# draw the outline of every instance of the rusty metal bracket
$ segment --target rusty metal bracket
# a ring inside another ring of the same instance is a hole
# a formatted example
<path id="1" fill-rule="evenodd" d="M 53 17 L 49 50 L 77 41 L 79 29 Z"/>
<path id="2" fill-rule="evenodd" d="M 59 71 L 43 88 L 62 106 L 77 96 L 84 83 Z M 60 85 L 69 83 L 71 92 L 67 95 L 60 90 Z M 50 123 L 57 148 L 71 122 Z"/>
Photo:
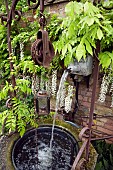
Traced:
<path id="1" fill-rule="evenodd" d="M 1 18 L 1 21 L 2 25 L 7 26 L 8 26 L 9 22 L 11 24 L 13 18 L 15 21 L 19 21 L 21 18 L 21 12 L 19 10 L 15 10 L 17 2 L 19 1 L 17 0 L 13 0 L 11 8 L 8 14 L 6 15 L 8 16 L 3 15 Z M 6 25 L 5 23 L 6 21 Z"/>
<path id="2" fill-rule="evenodd" d="M 40 11 L 40 16 L 39 23 L 42 28 L 47 25 L 47 21 L 44 14 L 41 12 Z"/>
<path id="3" fill-rule="evenodd" d="M 87 138 L 89 138 L 89 130 L 91 130 L 87 127 L 84 127 L 79 134 L 79 138 L 82 142 L 83 141 Z"/>
<path id="4" fill-rule="evenodd" d="M 89 157 L 89 150 L 91 139 L 92 130 L 91 130 L 93 123 L 93 117 L 95 104 L 96 94 L 96 88 L 98 80 L 99 70 L 99 65 L 98 54 L 100 51 L 100 41 L 97 41 L 96 48 L 95 53 L 94 51 L 95 63 L 93 77 L 93 87 L 92 92 L 91 103 L 89 115 L 89 120 L 88 127 L 90 130 L 88 142 L 86 148 L 86 158 L 88 161 Z"/>

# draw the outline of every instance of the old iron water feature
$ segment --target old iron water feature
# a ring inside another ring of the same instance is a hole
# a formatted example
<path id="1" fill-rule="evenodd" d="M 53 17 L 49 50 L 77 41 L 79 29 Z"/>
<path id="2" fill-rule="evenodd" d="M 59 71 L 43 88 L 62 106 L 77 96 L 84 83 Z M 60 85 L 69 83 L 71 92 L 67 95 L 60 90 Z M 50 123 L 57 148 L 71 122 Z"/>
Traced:
<path id="1" fill-rule="evenodd" d="M 98 68 L 99 62 L 97 58 L 98 54 L 100 50 L 100 47 L 97 42 L 96 57 L 95 56 L 96 62 L 94 69 L 94 80 L 92 96 L 90 111 L 89 116 L 89 122 L 88 127 L 83 128 L 80 133 L 79 138 L 83 143 L 79 151 L 77 142 L 75 138 L 66 130 L 62 128 L 55 126 L 55 119 L 58 109 L 60 94 L 60 89 L 62 89 L 62 85 L 66 78 L 69 72 L 65 71 L 62 77 L 61 82 L 57 96 L 56 111 L 53 122 L 53 126 L 48 126 L 44 125 L 43 127 L 41 126 L 37 129 L 28 131 L 23 137 L 16 142 L 13 148 L 12 154 L 12 158 L 13 164 L 16 170 L 22 169 L 26 169 L 53 170 L 51 169 L 58 170 L 75 170 L 76 167 L 79 161 L 81 161 L 79 167 L 82 167 L 82 163 L 87 160 L 88 162 L 89 154 L 89 147 L 91 139 L 91 129 L 93 118 L 96 86 L 98 77 Z M 41 65 L 48 67 L 54 55 L 53 47 L 48 38 L 48 33 L 44 29 L 46 22 L 45 16 L 43 15 L 44 7 L 44 0 L 38 0 L 38 3 L 36 3 L 36 0 L 28 0 L 29 9 L 36 9 L 40 4 L 40 19 L 39 21 L 41 30 L 37 33 L 37 39 L 34 43 L 32 47 L 32 58 L 36 64 Z M 15 9 L 17 4 L 19 0 L 13 0 L 12 3 L 11 9 L 6 11 L 8 15 L 1 18 L 2 23 L 6 22 L 8 38 L 8 43 L 9 55 L 10 57 L 12 52 L 11 41 L 11 27 L 12 19 L 20 20 L 22 14 L 18 11 L 15 13 Z M 16 83 L 14 74 L 12 76 L 12 85 L 14 89 Z M 81 158 L 81 156 L 84 150 L 86 151 L 85 158 L 83 161 Z M 80 67 L 76 66 L 73 71 L 75 72 L 79 70 L 80 72 L 81 65 Z M 10 61 L 10 70 L 14 68 L 12 61 Z M 84 135 L 88 129 L 88 135 L 86 139 Z M 30 1 L 37 4 L 31 6 Z M 15 90 L 12 96 L 16 96 L 16 92 Z M 52 3 L 56 0 L 52 0 L 48 2 Z M 8 5 L 6 0 L 6 10 Z M 14 17 L 16 13 L 18 17 Z M 73 68 L 73 64 L 72 66 L 69 67 Z"/>

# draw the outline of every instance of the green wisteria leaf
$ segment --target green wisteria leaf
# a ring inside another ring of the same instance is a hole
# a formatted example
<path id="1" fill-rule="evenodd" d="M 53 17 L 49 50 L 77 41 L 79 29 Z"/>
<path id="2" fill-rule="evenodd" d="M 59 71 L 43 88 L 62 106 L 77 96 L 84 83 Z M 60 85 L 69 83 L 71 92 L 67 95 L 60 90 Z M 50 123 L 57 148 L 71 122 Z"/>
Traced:
<path id="1" fill-rule="evenodd" d="M 62 55 L 65 56 L 66 53 L 68 48 L 67 49 L 67 44 L 63 47 L 62 51 Z"/>
<path id="2" fill-rule="evenodd" d="M 93 25 L 94 21 L 94 18 L 88 17 L 87 16 L 86 22 L 88 25 L 89 26 Z"/>
<path id="3" fill-rule="evenodd" d="M 111 62 L 111 57 L 105 52 L 103 53 L 101 53 L 99 54 L 100 64 L 102 64 L 102 67 L 106 69 L 107 68 L 110 66 Z"/>
<path id="4" fill-rule="evenodd" d="M 80 43 L 77 48 L 76 51 L 76 57 L 79 62 L 81 58 L 85 56 L 85 46 L 81 43 Z"/>
<path id="5" fill-rule="evenodd" d="M 103 33 L 101 29 L 99 27 L 97 31 L 97 36 L 99 40 L 101 40 L 103 36 Z"/>
<path id="6" fill-rule="evenodd" d="M 85 39 L 84 44 L 85 42 L 86 48 L 86 49 L 88 52 L 88 53 L 92 55 L 93 53 L 92 48 L 89 42 Z"/>

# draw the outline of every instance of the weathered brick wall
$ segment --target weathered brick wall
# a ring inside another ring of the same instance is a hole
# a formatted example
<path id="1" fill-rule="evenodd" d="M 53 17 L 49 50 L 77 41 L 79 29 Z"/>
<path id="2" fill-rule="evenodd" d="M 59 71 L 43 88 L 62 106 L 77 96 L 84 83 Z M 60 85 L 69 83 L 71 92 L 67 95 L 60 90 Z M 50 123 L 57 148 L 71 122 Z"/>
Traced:
<path id="1" fill-rule="evenodd" d="M 60 15 L 60 16 L 64 16 L 65 15 L 64 10 L 65 5 L 67 4 L 68 0 L 66 1 L 64 1 L 53 4 L 49 5 L 46 6 L 46 10 L 50 12 L 52 14 L 56 13 Z"/>
<path id="2" fill-rule="evenodd" d="M 79 90 L 79 103 L 81 110 L 82 110 L 86 113 L 87 113 L 90 107 L 91 101 L 92 92 L 93 82 L 93 78 L 91 77 L 89 88 L 87 88 L 85 82 L 80 83 Z M 105 102 L 102 103 L 98 101 L 100 90 L 102 80 L 100 79 L 98 79 L 98 82 L 96 90 L 96 96 L 95 107 L 95 111 L 93 111 L 97 114 L 99 114 L 98 110 L 100 110 L 100 114 L 104 115 L 107 114 L 112 114 L 113 112 L 112 108 L 110 107 L 111 105 L 111 96 L 108 92 L 108 94 L 106 94 L 106 97 Z"/>
<path id="3" fill-rule="evenodd" d="M 100 103 L 98 100 L 100 91 L 100 86 L 102 81 L 100 78 L 98 81 L 96 92 L 96 97 L 94 115 L 95 115 L 94 119 L 93 128 L 94 129 L 100 132 L 98 135 L 98 137 L 100 137 L 104 136 L 108 134 L 109 135 L 113 135 L 113 108 L 109 107 L 111 106 L 111 98 L 110 94 L 108 94 L 106 95 L 106 99 L 104 103 Z M 85 82 L 81 83 L 79 89 L 79 109 L 82 113 L 82 115 L 88 116 L 89 114 L 91 102 L 92 92 L 93 80 L 91 77 L 90 84 L 89 88 L 87 88 Z M 82 124 L 85 126 L 87 126 L 88 122 L 88 118 L 87 117 L 82 119 Z M 113 138 L 108 139 L 106 141 L 110 143 L 112 142 L 113 144 Z"/>

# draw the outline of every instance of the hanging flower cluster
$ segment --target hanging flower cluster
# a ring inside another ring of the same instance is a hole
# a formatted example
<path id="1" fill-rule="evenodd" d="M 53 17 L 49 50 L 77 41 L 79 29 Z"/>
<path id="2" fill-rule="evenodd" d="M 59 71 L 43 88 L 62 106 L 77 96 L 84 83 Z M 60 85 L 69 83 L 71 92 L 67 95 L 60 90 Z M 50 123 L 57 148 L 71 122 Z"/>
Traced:
<path id="1" fill-rule="evenodd" d="M 112 94 L 111 98 L 112 96 L 111 107 L 113 107 L 113 92 Z"/>
<path id="2" fill-rule="evenodd" d="M 56 96 L 57 86 L 57 70 L 53 70 L 52 75 L 52 85 L 51 90 L 52 96 L 56 97 L 54 96 Z"/>
<path id="3" fill-rule="evenodd" d="M 20 43 L 20 59 L 22 60 L 24 56 L 24 45 L 21 41 Z"/>
<path id="4" fill-rule="evenodd" d="M 112 108 L 113 106 L 113 76 L 111 79 L 111 74 L 109 73 L 108 75 L 104 74 L 101 85 L 99 98 L 98 101 L 102 103 L 105 102 L 106 96 L 107 93 L 110 85 L 111 83 L 110 91 L 109 91 L 111 94 L 112 99 L 111 106 Z"/>
<path id="5" fill-rule="evenodd" d="M 113 78 L 112 76 L 112 81 L 110 91 L 112 100 L 111 103 L 111 107 L 113 107 Z"/>
<path id="6" fill-rule="evenodd" d="M 45 84 L 46 91 L 47 91 L 50 96 L 51 94 L 51 79 L 48 79 Z"/>
<path id="7" fill-rule="evenodd" d="M 65 85 L 64 85 L 61 92 L 60 101 L 60 108 L 64 107 L 65 105 L 65 101 L 66 93 L 66 89 Z"/>
<path id="8" fill-rule="evenodd" d="M 109 75 L 104 74 L 104 77 L 103 77 L 101 86 L 100 93 L 98 101 L 102 103 L 105 101 L 106 97 L 106 93 L 108 92 L 108 88 L 110 83 L 110 79 Z"/>
<path id="9" fill-rule="evenodd" d="M 12 53 L 14 57 L 15 55 L 15 48 L 12 48 Z"/>
<path id="10" fill-rule="evenodd" d="M 71 109 L 72 103 L 73 91 L 73 87 L 74 86 L 70 85 L 68 87 L 68 93 L 66 98 L 65 99 L 65 111 L 68 113 Z"/>
<path id="11" fill-rule="evenodd" d="M 40 82 L 39 77 L 35 74 L 33 74 L 32 79 L 32 92 L 35 97 L 36 94 L 39 90 L 40 86 Z"/>
<path id="12" fill-rule="evenodd" d="M 45 88 L 45 83 L 44 76 L 45 75 L 41 74 L 40 85 L 40 90 L 44 90 Z"/>

